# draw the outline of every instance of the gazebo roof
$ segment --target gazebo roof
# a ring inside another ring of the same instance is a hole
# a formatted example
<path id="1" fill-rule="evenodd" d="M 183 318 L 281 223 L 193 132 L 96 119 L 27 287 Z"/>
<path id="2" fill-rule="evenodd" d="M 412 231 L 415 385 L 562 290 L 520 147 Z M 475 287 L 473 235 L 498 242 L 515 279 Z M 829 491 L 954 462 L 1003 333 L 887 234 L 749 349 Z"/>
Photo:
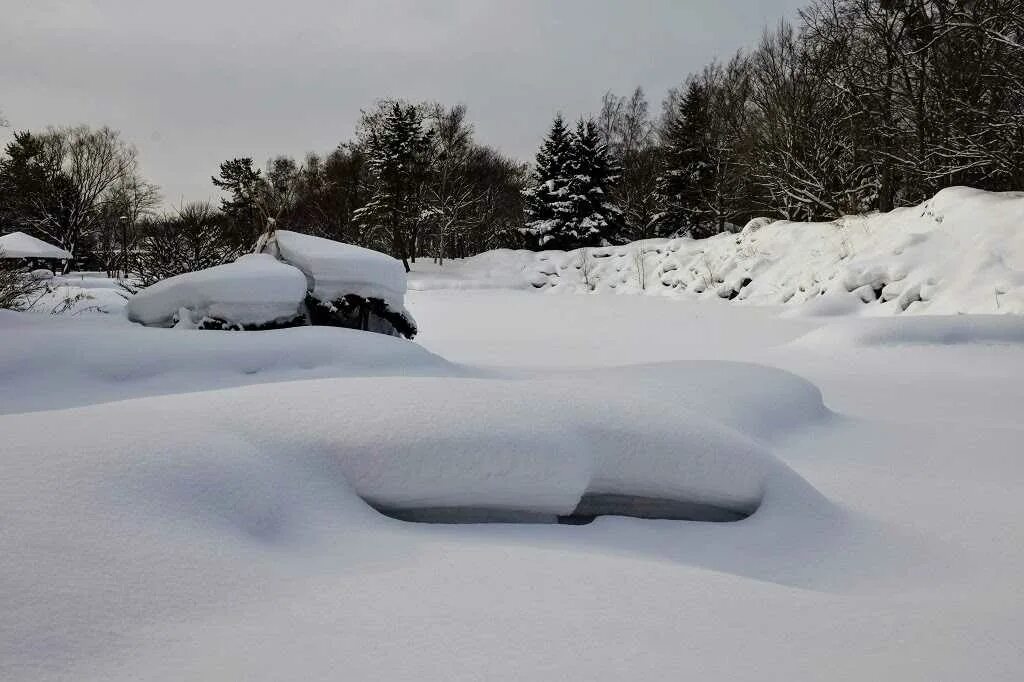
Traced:
<path id="1" fill-rule="evenodd" d="M 67 260 L 72 258 L 72 254 L 63 249 L 22 232 L 16 232 L 0 236 L 0 258 L 34 258 Z"/>

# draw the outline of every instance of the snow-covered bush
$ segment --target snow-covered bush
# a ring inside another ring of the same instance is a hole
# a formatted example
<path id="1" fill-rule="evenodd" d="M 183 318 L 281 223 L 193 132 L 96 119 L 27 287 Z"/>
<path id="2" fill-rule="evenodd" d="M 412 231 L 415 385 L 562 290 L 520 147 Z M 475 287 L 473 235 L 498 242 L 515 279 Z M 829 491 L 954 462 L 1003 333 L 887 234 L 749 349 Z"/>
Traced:
<path id="1" fill-rule="evenodd" d="M 258 250 L 270 254 L 302 271 L 306 279 L 309 293 L 307 308 L 312 324 L 353 328 L 411 338 L 417 333 L 416 323 L 403 306 L 407 283 L 405 269 L 398 260 L 379 252 L 318 237 L 282 230 L 278 230 L 262 239 Z"/>
<path id="2" fill-rule="evenodd" d="M 266 255 L 244 255 L 235 262 L 165 279 L 141 291 L 129 300 L 126 309 L 129 319 L 150 326 L 176 326 L 221 329 L 246 329 L 296 326 L 306 323 L 302 308 L 306 293 L 306 282 L 301 272 Z"/>
<path id="3" fill-rule="evenodd" d="M 176 276 L 158 282 L 136 294 L 127 304 L 126 313 L 132 321 L 151 326 L 217 329 L 257 330 L 308 325 L 336 326 L 412 338 L 417 331 L 415 323 L 404 307 L 406 275 L 400 262 L 381 253 L 308 235 L 282 231 L 264 237 L 257 246 L 260 253 L 243 256 L 234 262 Z"/>

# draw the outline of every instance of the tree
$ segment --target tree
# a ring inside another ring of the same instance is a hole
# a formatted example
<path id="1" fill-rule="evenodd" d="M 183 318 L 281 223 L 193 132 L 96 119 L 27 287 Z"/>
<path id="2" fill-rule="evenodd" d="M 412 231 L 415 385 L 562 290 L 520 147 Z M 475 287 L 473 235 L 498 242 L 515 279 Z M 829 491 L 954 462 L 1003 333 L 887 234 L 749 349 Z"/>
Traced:
<path id="1" fill-rule="evenodd" d="M 574 240 L 566 236 L 573 228 L 573 207 L 568 197 L 572 170 L 569 165 L 573 142 L 571 133 L 565 125 L 562 115 L 558 114 L 553 121 L 551 128 L 537 155 L 535 167 L 530 183 L 524 191 L 525 209 L 525 224 L 522 232 L 533 247 L 561 248 L 572 247 Z"/>
<path id="2" fill-rule="evenodd" d="M 220 164 L 219 175 L 211 178 L 214 186 L 228 193 L 228 197 L 221 199 L 221 210 L 229 222 L 236 240 L 239 244 L 253 243 L 267 227 L 264 196 L 267 184 L 259 169 L 255 169 L 252 158 L 243 157 L 229 160 Z"/>
<path id="3" fill-rule="evenodd" d="M 233 237 L 227 227 L 228 217 L 206 202 L 185 203 L 172 214 L 142 221 L 138 229 L 139 234 L 137 244 L 131 255 L 131 268 L 143 287 L 175 275 L 196 271 L 233 261 L 245 250 Z"/>
<path id="4" fill-rule="evenodd" d="M 605 93 L 596 123 L 602 141 L 607 146 L 610 157 L 621 169 L 621 178 L 611 189 L 610 198 L 623 212 L 622 226 L 617 241 L 626 242 L 657 236 L 654 219 L 658 210 L 656 198 L 660 159 L 655 133 L 655 127 L 650 114 L 649 105 L 643 89 L 637 87 L 630 97 L 619 97 L 610 91 Z"/>
<path id="5" fill-rule="evenodd" d="M 563 238 L 574 241 L 578 246 L 590 246 L 616 239 L 622 230 L 623 218 L 622 211 L 611 199 L 612 191 L 621 177 L 621 170 L 610 158 L 607 147 L 601 139 L 594 121 L 581 119 L 572 140 L 567 167 L 570 177 L 568 197 L 571 204 L 572 218 L 563 231 Z"/>
<path id="6" fill-rule="evenodd" d="M 680 230 L 703 232 L 709 221 L 703 206 L 702 196 L 712 191 L 714 166 L 709 141 L 711 126 L 710 98 L 707 85 L 694 77 L 687 85 L 685 94 L 670 101 L 661 132 L 662 153 L 664 169 L 657 181 L 657 190 L 661 211 L 657 219 L 661 233 L 668 234 Z"/>
<path id="7" fill-rule="evenodd" d="M 95 130 L 85 125 L 67 128 L 51 128 L 40 134 L 19 133 L 8 147 L 7 156 L 0 169 L 0 184 L 6 197 L 16 208 L 7 210 L 9 220 L 23 229 L 57 243 L 74 255 L 73 261 L 93 254 L 103 217 L 108 214 L 111 202 L 117 200 L 119 186 L 142 182 L 138 175 L 137 152 L 134 147 L 124 142 L 117 131 L 105 127 Z"/>
<path id="8" fill-rule="evenodd" d="M 431 178 L 428 182 L 424 214 L 434 228 L 433 251 L 435 260 L 441 265 L 452 242 L 464 241 L 466 232 L 473 223 L 478 205 L 483 199 L 482 192 L 468 179 L 469 161 L 474 150 L 472 125 L 466 121 L 466 105 L 457 105 L 450 108 L 436 106 L 432 116 L 433 124 L 431 170 Z"/>
<path id="9" fill-rule="evenodd" d="M 748 216 L 757 191 L 748 174 L 754 126 L 750 105 L 750 61 L 740 53 L 725 64 L 712 63 L 701 74 L 691 77 L 684 91 L 672 91 L 664 106 L 665 114 L 662 126 L 663 170 L 659 182 L 659 196 L 662 201 L 662 211 L 658 218 L 662 234 L 687 233 L 696 238 L 704 238 L 723 231 Z"/>
<path id="10" fill-rule="evenodd" d="M 369 201 L 353 215 L 363 229 L 363 238 L 379 248 L 388 249 L 401 260 L 408 272 L 411 252 L 422 217 L 423 194 L 427 179 L 433 133 L 424 126 L 424 107 L 397 101 L 381 102 L 376 111 L 365 113 L 360 124 L 361 143 L 367 158 Z"/>

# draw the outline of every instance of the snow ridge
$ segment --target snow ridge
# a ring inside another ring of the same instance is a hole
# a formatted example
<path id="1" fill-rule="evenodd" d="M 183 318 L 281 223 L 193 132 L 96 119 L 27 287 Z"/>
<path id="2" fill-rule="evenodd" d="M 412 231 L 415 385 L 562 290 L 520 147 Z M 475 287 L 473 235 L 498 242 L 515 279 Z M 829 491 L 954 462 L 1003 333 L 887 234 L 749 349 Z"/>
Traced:
<path id="1" fill-rule="evenodd" d="M 564 251 L 494 251 L 448 265 L 442 270 L 420 263 L 409 281 L 412 290 L 491 288 L 686 296 L 723 299 L 757 305 L 795 305 L 794 314 L 825 315 L 884 315 L 901 314 L 1024 313 L 1024 194 L 988 192 L 959 187 L 943 190 L 925 204 L 881 214 L 850 216 L 828 223 L 800 223 L 755 219 L 738 234 L 723 234 L 707 239 L 652 239 L 626 245 Z"/>

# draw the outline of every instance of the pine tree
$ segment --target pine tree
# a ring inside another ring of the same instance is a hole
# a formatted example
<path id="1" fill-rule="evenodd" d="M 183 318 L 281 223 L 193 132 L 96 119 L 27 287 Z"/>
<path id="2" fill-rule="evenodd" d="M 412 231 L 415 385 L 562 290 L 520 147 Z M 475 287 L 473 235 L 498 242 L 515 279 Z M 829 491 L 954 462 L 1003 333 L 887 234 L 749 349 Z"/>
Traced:
<path id="1" fill-rule="evenodd" d="M 611 160 L 606 144 L 602 142 L 594 121 L 580 119 L 570 148 L 568 168 L 570 176 L 568 196 L 572 207 L 572 219 L 563 228 L 564 241 L 571 243 L 570 248 L 597 245 L 604 241 L 611 241 L 622 231 L 623 217 L 621 209 L 610 200 L 611 189 L 621 176 L 621 171 Z"/>
<path id="2" fill-rule="evenodd" d="M 362 124 L 363 144 L 367 158 L 371 198 L 366 205 L 356 211 L 353 218 L 368 232 L 364 235 L 370 243 L 389 246 L 393 254 L 401 260 L 409 272 L 410 241 L 421 218 L 423 186 L 428 178 L 432 133 L 424 127 L 424 113 L 421 107 L 396 101 L 384 103 L 378 111 L 365 115 Z"/>
<path id="3" fill-rule="evenodd" d="M 525 225 L 522 232 L 533 247 L 563 248 L 567 246 L 564 236 L 567 227 L 573 220 L 572 205 L 568 198 L 571 171 L 569 165 L 573 141 L 571 133 L 565 125 L 563 117 L 559 114 L 555 117 L 550 131 L 536 156 L 536 166 L 529 186 L 523 192 L 524 197 Z"/>
<path id="4" fill-rule="evenodd" d="M 707 140 L 710 123 L 709 117 L 710 103 L 709 93 L 703 84 L 694 80 L 667 116 L 662 133 L 664 169 L 658 180 L 658 194 L 661 210 L 657 220 L 661 233 L 688 232 L 694 236 L 705 236 L 710 218 L 702 204 L 702 199 L 714 187 L 714 168 Z"/>
<path id="5" fill-rule="evenodd" d="M 231 223 L 233 237 L 240 244 L 252 243 L 267 227 L 261 205 L 263 196 L 266 192 L 266 181 L 259 169 L 255 168 L 251 158 L 236 158 L 220 163 L 219 176 L 210 178 L 214 185 L 230 195 L 221 199 L 221 209 Z"/>

